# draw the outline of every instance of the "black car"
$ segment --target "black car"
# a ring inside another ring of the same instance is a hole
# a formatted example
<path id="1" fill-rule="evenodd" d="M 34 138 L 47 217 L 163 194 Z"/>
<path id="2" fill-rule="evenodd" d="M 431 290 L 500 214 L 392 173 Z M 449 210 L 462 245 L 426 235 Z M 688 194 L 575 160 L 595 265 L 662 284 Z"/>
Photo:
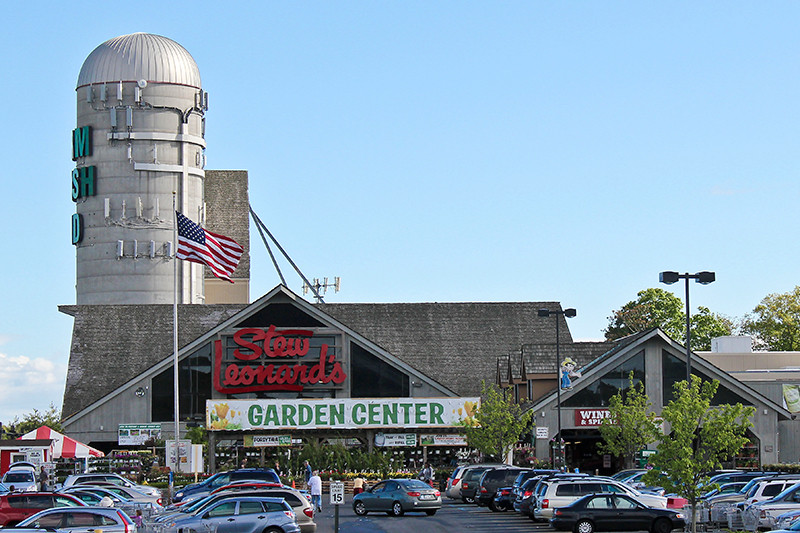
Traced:
<path id="1" fill-rule="evenodd" d="M 460 494 L 461 498 L 464 503 L 475 503 L 476 496 L 479 486 L 480 479 L 484 472 L 492 467 L 476 467 L 468 470 L 462 479 Z"/>
<path id="2" fill-rule="evenodd" d="M 525 481 L 518 491 L 517 491 L 514 503 L 514 510 L 525 516 L 533 517 L 533 508 L 535 505 L 534 494 L 534 490 L 541 477 L 535 477 Z"/>
<path id="3" fill-rule="evenodd" d="M 537 481 L 547 475 L 557 473 L 557 470 L 541 469 L 521 470 L 510 487 L 502 487 L 496 492 L 494 506 L 490 509 L 503 511 L 508 510 L 519 510 L 517 503 L 521 499 L 519 496 L 523 485 L 530 480 L 535 478 Z"/>
<path id="4" fill-rule="evenodd" d="M 485 471 L 481 477 L 476 495 L 476 503 L 480 506 L 488 506 L 493 511 L 497 511 L 502 510 L 494 507 L 494 501 L 495 495 L 500 488 L 510 486 L 522 470 L 521 468 L 509 466 L 510 467 L 497 467 Z"/>
<path id="5" fill-rule="evenodd" d="M 208 495 L 211 491 L 239 480 L 247 480 L 272 482 L 280 484 L 280 479 L 273 469 L 267 469 L 245 468 L 215 474 L 202 482 L 188 485 L 179 489 L 173 497 L 173 502 L 179 502 L 190 496 L 194 498 Z"/>
<path id="6" fill-rule="evenodd" d="M 670 533 L 673 529 L 685 527 L 684 514 L 673 510 L 648 507 L 631 497 L 616 493 L 588 494 L 567 506 L 555 509 L 550 524 L 554 529 L 579 533 L 592 533 L 596 531 L 649 531 L 653 533 Z"/>

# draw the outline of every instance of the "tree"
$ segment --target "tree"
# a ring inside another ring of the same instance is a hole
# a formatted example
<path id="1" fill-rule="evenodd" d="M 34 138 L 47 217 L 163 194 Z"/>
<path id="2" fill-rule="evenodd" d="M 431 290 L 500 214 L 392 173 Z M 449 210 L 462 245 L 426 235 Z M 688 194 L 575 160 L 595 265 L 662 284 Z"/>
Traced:
<path id="1" fill-rule="evenodd" d="M 651 408 L 651 403 L 644 391 L 644 384 L 641 382 L 635 385 L 633 381 L 633 371 L 629 376 L 630 385 L 627 391 L 619 390 L 610 400 L 609 405 L 610 417 L 603 420 L 599 428 L 604 443 L 598 446 L 601 452 L 623 457 L 625 461 L 625 468 L 633 468 L 636 454 L 658 439 L 659 433 L 655 414 Z"/>
<path id="2" fill-rule="evenodd" d="M 488 387 L 482 381 L 481 404 L 474 416 L 463 422 L 468 444 L 486 454 L 495 456 L 505 461 L 513 447 L 528 428 L 533 414 L 531 410 L 523 412 L 523 408 L 494 384 Z"/>
<path id="3" fill-rule="evenodd" d="M 685 339 L 686 328 L 685 321 L 685 310 L 682 300 L 670 292 L 659 288 L 648 288 L 637 293 L 637 299 L 627 303 L 618 310 L 614 310 L 609 318 L 609 325 L 604 331 L 606 340 L 615 340 L 654 327 L 659 327 L 673 339 L 680 340 Z M 724 316 L 713 313 L 707 308 L 699 306 L 697 314 L 690 316 L 691 338 L 691 350 L 709 350 L 712 337 L 732 334 L 733 322 Z"/>
<path id="4" fill-rule="evenodd" d="M 800 286 L 796 286 L 793 291 L 781 294 L 768 294 L 753 311 L 744 318 L 741 328 L 741 332 L 754 336 L 757 348 L 776 351 L 800 351 Z"/>
<path id="5" fill-rule="evenodd" d="M 692 533 L 696 531 L 697 504 L 700 497 L 706 491 L 709 478 L 705 473 L 721 468 L 721 462 L 737 453 L 747 441 L 746 430 L 752 425 L 750 418 L 754 413 L 754 407 L 739 404 L 712 406 L 712 400 L 719 386 L 719 381 L 703 381 L 700 377 L 692 375 L 691 385 L 684 380 L 675 384 L 675 397 L 662 411 L 662 417 L 672 432 L 662 437 L 655 454 L 649 458 L 654 468 L 644 476 L 643 482 L 663 486 L 667 493 L 674 492 L 687 499 L 692 509 Z"/>
<path id="6" fill-rule="evenodd" d="M 22 419 L 16 417 L 11 421 L 10 425 L 2 425 L 2 436 L 9 438 L 23 435 L 44 425 L 45 425 L 58 432 L 63 432 L 63 428 L 60 421 L 60 412 L 52 402 L 46 411 L 42 412 L 35 409 L 30 413 L 23 415 Z"/>

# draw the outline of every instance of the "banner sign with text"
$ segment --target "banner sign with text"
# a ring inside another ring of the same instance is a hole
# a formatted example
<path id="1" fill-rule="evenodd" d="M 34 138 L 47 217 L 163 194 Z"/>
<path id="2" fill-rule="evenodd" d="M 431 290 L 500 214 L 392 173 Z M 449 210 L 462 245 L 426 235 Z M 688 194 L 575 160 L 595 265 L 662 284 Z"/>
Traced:
<path id="1" fill-rule="evenodd" d="M 135 446 L 140 446 L 150 440 L 160 439 L 161 433 L 161 423 L 145 423 L 143 424 L 120 424 L 118 427 L 118 445 Z"/>
<path id="2" fill-rule="evenodd" d="M 402 446 L 415 447 L 417 443 L 417 433 L 384 434 L 380 432 L 375 435 L 374 442 L 377 447 L 395 447 Z"/>
<path id="3" fill-rule="evenodd" d="M 291 446 L 291 435 L 244 435 L 244 446 L 249 447 L 268 447 L 287 446 Z"/>
<path id="4" fill-rule="evenodd" d="M 426 434 L 420 436 L 420 445 L 425 446 L 431 445 L 432 446 L 467 446 L 466 435 L 450 434 Z"/>
<path id="5" fill-rule="evenodd" d="M 273 399 L 229 400 L 206 400 L 206 426 L 210 431 L 231 430 L 288 429 L 321 429 L 398 428 L 457 427 L 462 420 L 472 420 L 481 400 L 476 397 L 444 397 L 438 398 L 300 399 L 282 400 Z"/>

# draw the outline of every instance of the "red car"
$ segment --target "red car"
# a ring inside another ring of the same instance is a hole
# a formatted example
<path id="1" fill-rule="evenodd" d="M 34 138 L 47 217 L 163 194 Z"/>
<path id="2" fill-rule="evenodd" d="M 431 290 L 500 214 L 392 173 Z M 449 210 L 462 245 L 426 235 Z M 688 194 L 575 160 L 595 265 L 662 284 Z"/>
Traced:
<path id="1" fill-rule="evenodd" d="M 7 493 L 0 496 L 0 526 L 7 527 L 12 526 L 44 509 L 56 507 L 72 507 L 85 506 L 84 502 L 70 495 L 46 492 L 25 492 L 23 493 Z"/>

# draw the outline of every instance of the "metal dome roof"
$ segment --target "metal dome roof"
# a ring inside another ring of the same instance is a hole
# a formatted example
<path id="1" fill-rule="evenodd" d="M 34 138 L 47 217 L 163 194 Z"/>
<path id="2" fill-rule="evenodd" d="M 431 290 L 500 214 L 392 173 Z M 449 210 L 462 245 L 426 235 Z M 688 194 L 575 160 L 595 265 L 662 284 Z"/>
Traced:
<path id="1" fill-rule="evenodd" d="M 199 70 L 194 60 L 187 50 L 173 40 L 158 35 L 143 33 L 135 33 L 110 39 L 94 49 L 84 62 L 77 81 L 77 87 L 95 83 L 145 80 L 150 82 L 178 84 L 201 88 L 201 80 Z"/>

